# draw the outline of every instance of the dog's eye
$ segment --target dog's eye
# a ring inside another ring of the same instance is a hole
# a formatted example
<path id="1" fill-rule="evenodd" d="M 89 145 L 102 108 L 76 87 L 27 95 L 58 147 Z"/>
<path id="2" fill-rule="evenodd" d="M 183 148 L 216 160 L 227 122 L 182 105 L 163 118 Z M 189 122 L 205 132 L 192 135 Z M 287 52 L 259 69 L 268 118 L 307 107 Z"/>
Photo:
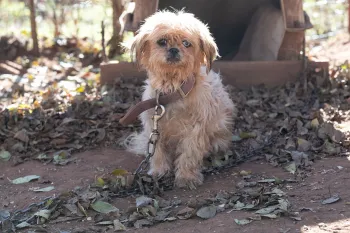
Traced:
<path id="1" fill-rule="evenodd" d="M 167 40 L 165 39 L 161 39 L 157 41 L 158 45 L 162 46 L 166 46 L 167 42 Z"/>
<path id="2" fill-rule="evenodd" d="M 184 41 L 182 42 L 185 47 L 187 48 L 191 46 L 191 43 L 186 40 L 182 40 Z"/>

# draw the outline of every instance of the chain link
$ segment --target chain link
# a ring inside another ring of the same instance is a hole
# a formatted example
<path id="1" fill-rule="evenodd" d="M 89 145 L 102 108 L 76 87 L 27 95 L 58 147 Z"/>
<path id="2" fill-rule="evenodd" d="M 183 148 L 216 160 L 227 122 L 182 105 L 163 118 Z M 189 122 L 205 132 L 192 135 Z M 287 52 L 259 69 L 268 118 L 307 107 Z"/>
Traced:
<path id="1" fill-rule="evenodd" d="M 153 121 L 153 128 L 149 138 L 147 150 L 147 155 L 145 159 L 141 162 L 139 166 L 134 173 L 134 175 L 136 175 L 140 173 L 147 168 L 148 165 L 151 158 L 154 154 L 156 149 L 156 145 L 159 139 L 160 134 L 158 130 L 158 123 L 165 113 L 165 107 L 162 105 L 160 105 L 159 100 L 160 92 L 156 91 L 156 105 L 152 119 Z"/>

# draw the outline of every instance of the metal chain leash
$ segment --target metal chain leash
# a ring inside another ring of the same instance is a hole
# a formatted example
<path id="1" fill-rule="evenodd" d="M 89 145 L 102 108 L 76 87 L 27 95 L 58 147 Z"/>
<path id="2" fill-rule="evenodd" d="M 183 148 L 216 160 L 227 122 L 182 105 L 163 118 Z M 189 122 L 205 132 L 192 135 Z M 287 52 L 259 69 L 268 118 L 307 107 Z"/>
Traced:
<path id="1" fill-rule="evenodd" d="M 153 128 L 149 138 L 147 150 L 147 155 L 145 159 L 141 162 L 139 166 L 134 173 L 134 175 L 136 175 L 142 172 L 147 167 L 152 156 L 154 155 L 156 147 L 160 134 L 158 130 L 158 121 L 162 118 L 165 113 L 165 107 L 159 103 L 159 99 L 160 93 L 158 90 L 156 93 L 156 105 L 152 119 L 153 121 Z"/>

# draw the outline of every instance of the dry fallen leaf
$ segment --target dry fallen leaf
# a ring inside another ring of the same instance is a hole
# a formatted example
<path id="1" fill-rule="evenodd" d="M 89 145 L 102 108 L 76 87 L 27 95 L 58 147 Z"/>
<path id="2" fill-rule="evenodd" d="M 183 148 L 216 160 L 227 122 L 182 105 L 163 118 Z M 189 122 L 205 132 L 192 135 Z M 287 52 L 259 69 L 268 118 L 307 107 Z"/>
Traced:
<path id="1" fill-rule="evenodd" d="M 340 199 L 341 198 L 337 195 L 335 195 L 322 201 L 322 204 L 325 204 L 323 205 L 328 204 L 332 204 L 339 201 Z"/>
<path id="2" fill-rule="evenodd" d="M 0 152 L 0 160 L 4 161 L 6 162 L 10 160 L 11 156 L 10 152 L 2 150 Z"/>
<path id="3" fill-rule="evenodd" d="M 114 229 L 114 231 L 125 231 L 126 229 L 126 227 L 117 219 L 113 221 Z"/>
<path id="4" fill-rule="evenodd" d="M 237 220 L 239 219 L 234 219 L 235 223 L 238 225 L 246 225 L 252 222 L 252 220 L 247 219 Z"/>
<path id="5" fill-rule="evenodd" d="M 101 201 L 97 201 L 91 204 L 91 208 L 100 213 L 102 213 L 107 214 L 113 212 L 119 212 L 119 209 L 118 209 L 110 204 L 106 202 Z"/>
<path id="6" fill-rule="evenodd" d="M 209 206 L 203 207 L 198 210 L 196 214 L 197 216 L 203 219 L 208 219 L 214 217 L 216 215 L 217 207 L 213 205 Z"/>
<path id="7" fill-rule="evenodd" d="M 306 152 L 306 151 L 310 150 L 311 146 L 312 146 L 310 142 L 304 139 L 300 138 L 298 138 L 297 141 L 298 147 L 298 151 Z"/>
<path id="8" fill-rule="evenodd" d="M 295 162 L 291 162 L 290 164 L 285 167 L 285 169 L 291 173 L 291 174 L 295 174 L 296 170 L 297 170 L 296 163 Z"/>
<path id="9" fill-rule="evenodd" d="M 48 186 L 48 187 L 36 189 L 33 189 L 34 192 L 48 192 L 54 190 L 54 186 Z"/>
<path id="10" fill-rule="evenodd" d="M 15 138 L 27 144 L 29 141 L 29 137 L 26 130 L 24 129 L 23 129 L 19 131 L 14 135 L 14 139 Z"/>
<path id="11" fill-rule="evenodd" d="M 11 181 L 11 183 L 16 184 L 20 184 L 27 183 L 34 180 L 38 180 L 40 177 L 41 176 L 33 175 L 29 175 L 27 176 L 18 178 Z"/>
<path id="12" fill-rule="evenodd" d="M 195 209 L 188 207 L 186 207 L 177 212 L 177 217 L 182 220 L 191 218 L 195 213 Z"/>
<path id="13" fill-rule="evenodd" d="M 153 199 L 145 196 L 141 196 L 137 198 L 136 199 L 136 207 L 141 207 L 149 205 L 153 203 Z"/>

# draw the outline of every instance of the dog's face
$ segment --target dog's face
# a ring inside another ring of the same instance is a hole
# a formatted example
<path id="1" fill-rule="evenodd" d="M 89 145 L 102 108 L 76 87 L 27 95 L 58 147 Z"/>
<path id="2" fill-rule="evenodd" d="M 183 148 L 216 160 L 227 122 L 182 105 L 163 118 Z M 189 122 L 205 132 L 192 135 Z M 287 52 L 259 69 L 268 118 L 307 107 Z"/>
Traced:
<path id="1" fill-rule="evenodd" d="M 170 28 L 166 26 L 158 26 L 150 36 L 149 44 L 148 44 L 150 52 L 145 54 L 145 61 L 149 63 L 150 66 L 158 65 L 164 69 L 176 67 L 180 68 L 186 66 L 191 66 L 198 65 L 195 58 L 199 56 L 199 51 L 197 42 L 195 37 L 189 33 L 182 30 L 178 30 Z"/>
<path id="2" fill-rule="evenodd" d="M 136 52 L 136 61 L 144 68 L 154 73 L 172 73 L 175 69 L 177 72 L 181 71 L 185 76 L 198 71 L 201 65 L 206 65 L 208 72 L 211 68 L 212 63 L 218 55 L 216 44 L 207 27 L 191 14 L 180 12 L 176 13 L 166 12 L 158 12 L 147 19 L 139 31 L 132 45 L 132 51 Z"/>

